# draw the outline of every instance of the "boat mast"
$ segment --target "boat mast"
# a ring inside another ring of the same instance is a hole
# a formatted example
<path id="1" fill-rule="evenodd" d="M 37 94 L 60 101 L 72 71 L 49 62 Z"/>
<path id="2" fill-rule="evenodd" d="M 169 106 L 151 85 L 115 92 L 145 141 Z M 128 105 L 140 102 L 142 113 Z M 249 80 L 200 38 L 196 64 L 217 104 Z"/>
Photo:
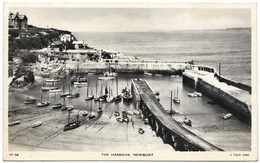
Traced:
<path id="1" fill-rule="evenodd" d="M 96 83 L 96 99 L 97 97 L 97 81 Z"/>
<path id="2" fill-rule="evenodd" d="M 42 92 L 41 94 L 41 104 L 42 102 Z"/>
<path id="3" fill-rule="evenodd" d="M 178 97 L 178 86 L 177 88 L 177 99 Z"/>
<path id="4" fill-rule="evenodd" d="M 170 99 L 171 103 L 171 109 L 170 113 L 172 114 L 173 113 L 172 108 L 172 90 L 171 92 L 171 101 Z"/>
<path id="5" fill-rule="evenodd" d="M 117 95 L 118 97 L 118 78 L 116 76 L 116 83 Z"/>

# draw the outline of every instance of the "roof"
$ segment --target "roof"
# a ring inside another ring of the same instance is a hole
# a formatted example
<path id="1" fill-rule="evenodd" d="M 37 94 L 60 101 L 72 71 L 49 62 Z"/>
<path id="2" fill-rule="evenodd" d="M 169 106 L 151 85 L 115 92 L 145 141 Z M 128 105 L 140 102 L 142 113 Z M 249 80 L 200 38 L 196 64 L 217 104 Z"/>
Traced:
<path id="1" fill-rule="evenodd" d="M 84 41 L 73 41 L 72 44 L 84 44 Z"/>
<path id="2" fill-rule="evenodd" d="M 25 19 L 26 18 L 27 19 L 26 15 L 21 15 L 13 14 L 12 16 L 11 14 L 11 19 L 15 19 L 16 17 L 21 20 Z"/>
<path id="3" fill-rule="evenodd" d="M 63 44 L 59 41 L 52 41 L 54 42 L 50 45 L 60 45 Z"/>

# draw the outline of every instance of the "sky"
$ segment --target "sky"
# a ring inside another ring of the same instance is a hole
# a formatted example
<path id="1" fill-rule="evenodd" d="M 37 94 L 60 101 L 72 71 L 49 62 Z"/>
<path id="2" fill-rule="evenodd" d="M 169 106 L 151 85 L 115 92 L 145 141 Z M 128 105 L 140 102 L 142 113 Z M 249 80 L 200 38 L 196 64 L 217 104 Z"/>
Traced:
<path id="1" fill-rule="evenodd" d="M 160 7 L 155 8 L 146 7 L 142 6 L 137 8 L 123 7 L 81 7 L 52 7 L 51 5 L 48 7 L 10 7 L 8 11 L 14 13 L 18 12 L 27 16 L 29 24 L 39 27 L 50 27 L 72 31 L 84 31 L 121 32 L 128 31 L 126 32 L 164 30 L 202 30 L 219 29 L 243 27 L 251 27 L 251 10 L 247 8 L 204 8 L 186 8 L 173 8 L 175 7 L 167 8 Z"/>

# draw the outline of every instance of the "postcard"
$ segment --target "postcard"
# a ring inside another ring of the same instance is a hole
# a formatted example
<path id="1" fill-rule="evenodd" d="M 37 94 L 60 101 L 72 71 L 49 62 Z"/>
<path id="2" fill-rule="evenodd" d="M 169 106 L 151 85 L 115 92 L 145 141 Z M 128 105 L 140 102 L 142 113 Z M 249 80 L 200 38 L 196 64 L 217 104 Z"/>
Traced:
<path id="1" fill-rule="evenodd" d="M 114 2 L 104 3 L 84 2 L 20 3 L 4 2 L 4 74 L 3 145 L 3 160 L 8 161 L 51 161 L 69 161 L 73 160 L 98 161 L 252 161 L 258 160 L 258 131 L 257 74 L 256 3 L 160 3 L 136 2 L 132 3 Z"/>

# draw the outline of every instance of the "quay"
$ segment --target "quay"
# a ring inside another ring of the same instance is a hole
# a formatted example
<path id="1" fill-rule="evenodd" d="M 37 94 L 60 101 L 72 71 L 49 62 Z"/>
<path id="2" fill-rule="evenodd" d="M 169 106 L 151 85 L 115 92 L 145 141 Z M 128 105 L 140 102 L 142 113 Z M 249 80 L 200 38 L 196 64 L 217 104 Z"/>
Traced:
<path id="1" fill-rule="evenodd" d="M 220 75 L 216 72 L 215 68 L 209 67 L 210 66 L 193 65 L 190 70 L 186 70 L 183 74 L 183 84 L 184 84 L 196 90 L 197 91 L 202 93 L 213 101 L 232 113 L 235 116 L 242 121 L 251 126 L 251 87 L 247 86 L 243 86 L 243 85 L 232 81 L 226 82 L 227 80 L 222 81 L 223 77 L 219 77 Z"/>
<path id="2" fill-rule="evenodd" d="M 152 89 L 149 85 L 146 80 L 138 78 L 136 79 L 132 79 L 132 88 L 133 96 L 137 102 L 137 106 L 139 107 L 142 112 L 143 116 L 143 120 L 148 119 L 148 122 L 152 129 L 152 130 L 156 132 L 156 136 L 161 137 L 164 143 L 170 144 L 176 151 L 223 151 L 223 150 L 204 140 L 182 126 L 166 112 L 162 105 L 158 101 Z"/>

